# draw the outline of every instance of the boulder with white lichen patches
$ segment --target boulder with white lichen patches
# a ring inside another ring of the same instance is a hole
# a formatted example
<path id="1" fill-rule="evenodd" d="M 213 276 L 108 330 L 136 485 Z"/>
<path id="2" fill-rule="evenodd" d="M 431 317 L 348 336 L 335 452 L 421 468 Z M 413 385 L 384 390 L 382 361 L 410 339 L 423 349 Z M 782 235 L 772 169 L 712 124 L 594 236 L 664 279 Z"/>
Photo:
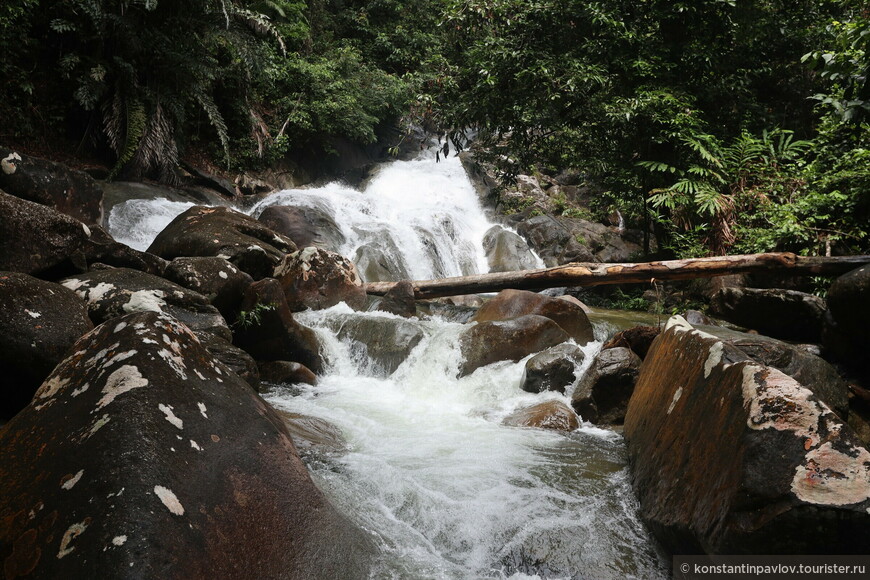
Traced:
<path id="1" fill-rule="evenodd" d="M 251 276 L 237 268 L 231 263 L 223 258 L 211 257 L 181 257 L 173 260 L 168 264 L 165 274 L 167 279 L 207 297 L 210 301 L 223 315 L 229 322 L 234 320 L 245 291 L 254 280 Z"/>
<path id="2" fill-rule="evenodd" d="M 91 319 L 98 324 L 129 313 L 145 311 L 164 312 L 180 320 L 195 332 L 208 332 L 227 341 L 232 341 L 232 334 L 226 322 L 217 309 L 203 295 L 158 277 L 131 269 L 118 268 L 92 271 L 62 280 L 61 284 L 74 292 L 87 302 Z"/>
<path id="3" fill-rule="evenodd" d="M 311 246 L 286 256 L 275 270 L 275 278 L 279 280 L 286 296 L 288 305 L 292 311 L 301 311 L 307 309 L 322 309 L 344 302 L 353 309 L 360 310 L 364 308 L 367 298 L 361 280 L 353 263 L 336 253 Z"/>
<path id="4" fill-rule="evenodd" d="M 778 370 L 755 362 L 734 346 L 693 328 L 680 317 L 673 317 L 646 356 L 626 414 L 624 430 L 635 491 L 640 501 L 640 515 L 672 553 L 751 554 L 864 553 L 870 542 L 870 452 L 860 444 L 852 430 L 805 386 Z"/>
<path id="5" fill-rule="evenodd" d="M 273 231 L 251 217 L 226 207 L 214 207 L 194 206 L 178 216 L 157 235 L 147 251 L 167 259 L 182 257 L 222 257 L 233 263 L 236 267 L 258 280 L 270 276 L 285 254 L 296 251 L 296 245 L 288 238 Z"/>
<path id="6" fill-rule="evenodd" d="M 93 328 L 84 301 L 69 290 L 59 285 L 41 280 L 22 273 L 0 272 L 0 361 L 4 374 L 3 385 L 0 389 L 0 418 L 8 419 L 27 405 L 38 387 L 63 358 L 69 348 L 84 334 Z"/>
<path id="7" fill-rule="evenodd" d="M 235 375 L 213 359 L 185 326 L 164 314 L 149 312 L 128 315 L 100 326 L 80 339 L 39 390 L 32 403 L 0 430 L 0 555 L 6 578 L 176 578 L 257 579 L 264 578 L 367 578 L 372 547 L 367 536 L 335 511 L 311 480 L 281 417 Z"/>

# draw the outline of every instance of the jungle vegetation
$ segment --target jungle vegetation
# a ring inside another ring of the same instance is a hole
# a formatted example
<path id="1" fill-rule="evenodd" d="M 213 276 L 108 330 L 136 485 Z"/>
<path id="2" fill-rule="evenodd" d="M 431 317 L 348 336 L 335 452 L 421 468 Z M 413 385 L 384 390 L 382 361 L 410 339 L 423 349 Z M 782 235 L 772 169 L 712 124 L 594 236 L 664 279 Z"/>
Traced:
<path id="1" fill-rule="evenodd" d="M 0 142 L 104 158 L 113 177 L 174 181 L 178 162 L 192 151 L 203 152 L 228 171 L 269 165 L 294 156 L 332 154 L 337 140 L 394 147 L 412 138 L 409 127 L 450 141 L 451 153 L 466 145 L 472 130 L 479 158 L 494 162 L 507 183 L 518 173 L 576 171 L 595 194 L 592 210 L 604 213 L 616 206 L 630 222 L 656 234 L 660 248 L 677 257 L 787 249 L 808 254 L 868 252 L 870 240 L 870 7 L 858 0 L 308 0 L 5 0 L 0 7 Z"/>

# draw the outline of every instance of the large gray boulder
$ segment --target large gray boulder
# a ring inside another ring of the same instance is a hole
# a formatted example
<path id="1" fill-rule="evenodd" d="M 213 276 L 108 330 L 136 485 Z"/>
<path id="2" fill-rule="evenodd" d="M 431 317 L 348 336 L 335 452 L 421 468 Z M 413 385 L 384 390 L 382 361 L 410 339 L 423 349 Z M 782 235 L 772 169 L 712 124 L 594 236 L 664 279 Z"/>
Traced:
<path id="1" fill-rule="evenodd" d="M 288 238 L 271 230 L 251 217 L 226 207 L 212 207 L 194 206 L 178 216 L 154 239 L 147 251 L 167 259 L 182 257 L 222 257 L 233 263 L 236 267 L 257 279 L 271 276 L 285 254 L 296 251 L 296 245 Z"/>
<path id="2" fill-rule="evenodd" d="M 517 234 L 500 226 L 496 225 L 489 229 L 483 237 L 483 246 L 491 273 L 523 270 L 537 268 L 537 263 L 526 241 Z"/>
<path id="3" fill-rule="evenodd" d="M 569 386 L 573 385 L 576 379 L 577 367 L 583 362 L 585 355 L 578 346 L 568 343 L 564 343 L 549 348 L 531 357 L 526 363 L 520 383 L 521 389 L 527 392 L 538 393 L 546 391 L 555 391 L 564 393 Z"/>
<path id="4" fill-rule="evenodd" d="M 672 553 L 749 554 L 864 553 L 870 539 L 870 454 L 847 425 L 808 389 L 780 371 L 751 361 L 742 351 L 692 327 L 676 316 L 653 344 L 643 364 L 625 419 L 624 431 L 632 473 L 632 483 L 639 500 L 641 517 Z"/>
<path id="5" fill-rule="evenodd" d="M 408 357 L 413 350 L 426 335 L 418 325 L 406 320 L 380 316 L 340 316 L 330 320 L 329 326 L 337 335 L 339 339 L 348 344 L 355 360 L 368 361 L 368 368 L 361 369 L 366 375 L 385 377 L 391 375 Z"/>
<path id="6" fill-rule="evenodd" d="M 82 338 L 41 387 L 31 404 L 0 430 L 0 554 L 6 577 L 63 578 L 360 578 L 368 576 L 371 545 L 367 537 L 334 510 L 311 479 L 281 418 L 233 373 L 212 358 L 186 327 L 164 314 L 150 312 L 127 315 L 104 324 Z"/>
<path id="7" fill-rule="evenodd" d="M 507 320 L 527 315 L 538 315 L 547 317 L 554 321 L 580 345 L 584 345 L 594 339 L 592 326 L 582 307 L 570 301 L 522 290 L 504 290 L 480 307 L 472 320 L 480 322 Z"/>
<path id="8" fill-rule="evenodd" d="M 571 338 L 563 329 L 549 318 L 537 315 L 526 315 L 508 320 L 480 322 L 471 327 L 460 336 L 460 347 L 463 359 L 460 369 L 460 376 L 464 376 L 472 373 L 479 368 L 500 361 L 518 361 L 526 356 L 567 341 Z"/>
<path id="9" fill-rule="evenodd" d="M 25 274 L 12 272 L 0 272 L 0 363 L 3 369 L 4 379 L 0 388 L 0 418 L 8 419 L 27 405 L 40 385 L 65 355 L 68 349 L 83 335 L 92 329 L 93 325 L 89 318 L 85 302 L 71 291 L 57 284 L 43 281 Z"/>
<path id="10" fill-rule="evenodd" d="M 516 226 L 517 231 L 539 255 L 548 267 L 572 262 L 631 262 L 642 250 L 641 246 L 625 238 L 617 228 L 581 219 L 541 215 L 523 219 Z"/>

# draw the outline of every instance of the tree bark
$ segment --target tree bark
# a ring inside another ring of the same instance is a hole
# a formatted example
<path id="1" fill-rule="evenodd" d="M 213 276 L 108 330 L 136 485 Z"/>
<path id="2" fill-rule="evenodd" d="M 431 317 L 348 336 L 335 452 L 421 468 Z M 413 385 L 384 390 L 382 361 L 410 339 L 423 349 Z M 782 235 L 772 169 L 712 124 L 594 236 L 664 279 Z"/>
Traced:
<path id="1" fill-rule="evenodd" d="M 767 253 L 639 263 L 572 263 L 551 268 L 475 275 L 413 282 L 415 298 L 422 299 L 477 293 L 495 292 L 506 289 L 535 290 L 566 286 L 593 286 L 606 284 L 649 283 L 654 280 L 669 280 L 713 277 L 761 271 L 766 272 L 786 272 L 796 275 L 839 275 L 869 263 L 870 256 L 822 257 L 804 257 L 789 253 Z M 397 282 L 377 282 L 364 285 L 367 293 L 375 295 L 385 295 Z"/>

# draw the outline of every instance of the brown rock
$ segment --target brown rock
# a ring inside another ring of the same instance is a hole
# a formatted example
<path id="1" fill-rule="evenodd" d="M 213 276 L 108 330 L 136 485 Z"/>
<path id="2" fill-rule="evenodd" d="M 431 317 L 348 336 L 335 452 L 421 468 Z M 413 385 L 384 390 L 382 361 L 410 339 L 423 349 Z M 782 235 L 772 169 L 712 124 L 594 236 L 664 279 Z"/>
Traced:
<path id="1" fill-rule="evenodd" d="M 528 315 L 503 321 L 480 322 L 467 330 L 460 336 L 460 346 L 464 361 L 460 369 L 460 376 L 468 375 L 483 366 L 503 360 L 518 361 L 528 355 L 562 343 L 570 339 L 567 333 L 551 319 L 536 315 Z"/>
<path id="2" fill-rule="evenodd" d="M 645 359 L 624 423 L 634 488 L 641 506 L 641 515 L 665 546 L 675 553 L 707 552 L 711 554 L 862 553 L 870 540 L 870 452 L 860 445 L 851 429 L 803 386 L 780 371 L 756 363 L 735 348 L 693 328 L 676 316 L 656 341 Z"/>
<path id="3" fill-rule="evenodd" d="M 503 290 L 497 296 L 486 303 L 479 309 L 473 320 L 479 322 L 508 320 L 526 315 L 538 315 L 547 317 L 555 322 L 576 341 L 578 345 L 584 345 L 594 339 L 592 326 L 582 308 L 571 302 L 527 291 L 517 290 Z"/>
<path id="4" fill-rule="evenodd" d="M 660 328 L 656 326 L 645 326 L 641 325 L 618 332 L 602 346 L 602 350 L 618 347 L 623 347 L 629 349 L 642 359 L 644 359 L 653 341 L 660 334 Z"/>
<path id="5" fill-rule="evenodd" d="M 503 421 L 503 425 L 522 427 L 529 427 L 569 432 L 579 428 L 579 422 L 575 414 L 570 407 L 559 401 L 553 400 L 518 410 L 506 417 Z"/>
<path id="6" fill-rule="evenodd" d="M 640 371 L 641 359 L 630 349 L 621 346 L 601 350 L 574 390 L 572 397 L 572 406 L 582 419 L 597 424 L 621 424 L 624 419 L 627 407 Z"/>
<path id="7" fill-rule="evenodd" d="M 280 282 L 285 294 L 288 305 L 293 312 L 309 309 L 319 310 L 344 302 L 357 311 L 364 308 L 367 300 L 365 291 L 353 263 L 338 254 L 310 246 L 300 251 L 287 255 L 275 270 L 275 276 Z"/>
<path id="8" fill-rule="evenodd" d="M 8 577 L 27 572 L 38 578 L 112 578 L 120 575 L 147 578 L 358 578 L 368 576 L 372 548 L 366 536 L 335 511 L 312 481 L 281 418 L 242 381 L 214 360 L 185 327 L 166 315 L 151 312 L 128 315 L 97 328 L 81 339 L 38 391 L 34 401 L 0 431 L 0 556 Z"/>
<path id="9" fill-rule="evenodd" d="M 317 385 L 317 377 L 309 368 L 297 362 L 283 361 L 280 360 L 276 361 L 260 361 L 258 364 L 261 381 L 277 384 L 295 384 L 302 383 L 312 385 Z"/>

